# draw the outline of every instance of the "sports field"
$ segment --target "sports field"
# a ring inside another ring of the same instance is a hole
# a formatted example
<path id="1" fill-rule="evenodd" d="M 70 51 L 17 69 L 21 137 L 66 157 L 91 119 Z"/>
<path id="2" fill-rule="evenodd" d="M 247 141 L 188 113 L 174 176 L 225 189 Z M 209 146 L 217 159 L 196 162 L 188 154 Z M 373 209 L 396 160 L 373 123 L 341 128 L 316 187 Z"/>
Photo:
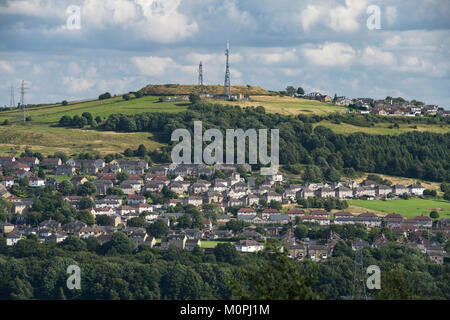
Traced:
<path id="1" fill-rule="evenodd" d="M 429 213 L 434 210 L 438 212 L 441 218 L 450 218 L 450 202 L 445 200 L 433 200 L 413 198 L 406 200 L 401 199 L 395 200 L 352 200 L 348 201 L 350 206 L 358 207 L 385 214 L 394 213 L 400 214 L 405 217 L 411 218 L 416 216 L 423 215 L 429 216 Z"/>
<path id="2" fill-rule="evenodd" d="M 201 243 L 201 248 L 214 248 L 220 243 L 230 243 L 232 244 L 234 242 L 220 241 L 213 241 L 215 240 L 206 241 L 202 240 Z"/>

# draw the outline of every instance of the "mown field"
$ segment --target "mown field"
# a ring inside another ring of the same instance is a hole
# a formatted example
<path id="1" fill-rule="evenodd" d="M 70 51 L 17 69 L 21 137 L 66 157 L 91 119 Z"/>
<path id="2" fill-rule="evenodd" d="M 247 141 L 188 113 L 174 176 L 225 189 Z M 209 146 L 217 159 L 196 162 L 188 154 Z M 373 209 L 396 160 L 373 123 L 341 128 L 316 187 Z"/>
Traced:
<path id="1" fill-rule="evenodd" d="M 441 134 L 450 133 L 450 126 L 445 125 L 427 124 L 399 124 L 399 128 L 388 128 L 393 124 L 387 123 L 377 123 L 372 127 L 366 127 L 356 126 L 351 124 L 345 123 L 336 124 L 329 121 L 323 121 L 314 124 L 314 127 L 319 126 L 323 126 L 328 128 L 332 130 L 336 133 L 344 134 L 346 135 L 354 133 L 359 132 L 370 134 L 387 135 L 399 135 L 405 133 L 414 131 L 421 132 L 427 131 Z"/>
<path id="2" fill-rule="evenodd" d="M 321 115 L 338 112 L 339 113 L 346 113 L 346 107 L 337 106 L 306 99 L 288 97 L 270 96 L 251 96 L 249 101 L 234 101 L 230 103 L 229 101 L 213 101 L 216 103 L 236 105 L 241 107 L 254 106 L 253 107 L 262 106 L 270 113 L 277 113 L 285 115 L 295 115 L 299 114 L 314 115 L 314 114 Z"/>
<path id="3" fill-rule="evenodd" d="M 203 240 L 202 239 L 200 248 L 214 248 L 220 243 L 229 243 L 231 242 L 221 241 L 217 241 L 211 240 L 207 241 Z"/>
<path id="4" fill-rule="evenodd" d="M 70 103 L 66 106 L 58 105 L 53 105 L 42 107 L 31 108 L 27 110 L 27 114 L 32 117 L 31 124 L 56 124 L 63 115 L 75 116 L 76 115 L 81 116 L 82 113 L 87 112 L 91 113 L 94 118 L 98 116 L 104 119 L 111 114 L 119 113 L 126 114 L 132 114 L 148 112 L 166 112 L 170 113 L 183 111 L 187 109 L 188 102 L 159 102 L 158 97 L 148 96 L 137 99 L 133 99 L 128 101 L 124 101 L 121 96 L 103 100 L 95 100 L 83 102 L 74 102 Z M 0 123 L 7 119 L 12 122 L 23 122 L 23 113 L 19 111 L 15 110 L 14 111 L 0 112 Z"/>
<path id="5" fill-rule="evenodd" d="M 354 213 L 364 212 L 368 210 L 373 212 L 385 214 L 394 213 L 400 214 L 405 217 L 410 218 L 421 215 L 429 216 L 429 213 L 434 210 L 438 212 L 441 218 L 450 218 L 450 202 L 445 200 L 434 200 L 413 198 L 407 200 L 399 199 L 382 201 L 384 200 L 352 200 L 348 201 L 350 206 L 348 210 Z M 352 208 L 361 208 L 365 210 L 352 210 Z"/>

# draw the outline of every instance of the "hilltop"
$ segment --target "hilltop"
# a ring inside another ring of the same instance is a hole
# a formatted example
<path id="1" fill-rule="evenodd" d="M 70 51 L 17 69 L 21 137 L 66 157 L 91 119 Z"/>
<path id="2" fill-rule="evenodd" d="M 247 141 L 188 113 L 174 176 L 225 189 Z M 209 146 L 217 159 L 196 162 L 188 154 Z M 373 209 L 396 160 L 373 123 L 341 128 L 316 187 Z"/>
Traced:
<path id="1" fill-rule="evenodd" d="M 199 93 L 199 86 L 197 85 L 164 84 L 166 85 L 148 85 L 140 90 L 146 95 L 165 96 L 176 95 L 188 95 L 192 93 Z M 232 86 L 231 89 L 232 94 L 242 94 L 247 96 L 254 95 L 270 95 L 270 92 L 258 86 L 242 85 L 237 86 Z M 203 93 L 208 94 L 221 95 L 224 91 L 223 85 L 204 85 Z"/>

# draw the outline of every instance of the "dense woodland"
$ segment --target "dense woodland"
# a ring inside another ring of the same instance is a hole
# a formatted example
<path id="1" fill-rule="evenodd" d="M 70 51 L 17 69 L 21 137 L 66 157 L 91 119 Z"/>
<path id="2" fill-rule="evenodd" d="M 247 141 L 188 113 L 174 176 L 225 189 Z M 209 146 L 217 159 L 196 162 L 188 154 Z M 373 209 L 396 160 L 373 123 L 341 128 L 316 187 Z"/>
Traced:
<path id="1" fill-rule="evenodd" d="M 288 116 L 266 113 L 263 107 L 251 107 L 245 108 L 217 105 L 199 102 L 190 106 L 187 111 L 175 114 L 159 113 L 148 113 L 132 115 L 112 114 L 105 122 L 100 125 L 98 129 L 122 132 L 150 132 L 160 142 L 167 143 L 168 147 L 150 153 L 154 162 L 170 162 L 170 151 L 173 144 L 170 140 L 172 132 L 179 128 L 186 128 L 192 132 L 194 121 L 202 120 L 204 130 L 211 128 L 221 129 L 225 137 L 225 129 L 241 128 L 245 130 L 251 128 L 259 129 L 264 128 L 280 130 L 280 163 L 293 167 L 296 164 L 303 164 L 312 174 L 310 181 L 331 180 L 339 179 L 339 175 L 353 176 L 356 171 L 386 174 L 440 182 L 450 182 L 450 156 L 448 147 L 450 143 L 450 134 L 440 134 L 428 132 L 414 132 L 398 135 L 373 135 L 358 133 L 348 135 L 336 134 L 331 130 L 322 126 L 313 127 L 313 123 L 326 119 L 338 122 L 343 121 L 370 125 L 374 121 L 389 121 L 395 124 L 406 121 L 415 122 L 434 122 L 448 125 L 446 121 L 439 118 L 401 119 L 383 119 L 375 116 L 331 115 L 325 117 L 300 115 L 296 116 Z M 70 126 L 69 118 L 59 124 Z"/>
<path id="2" fill-rule="evenodd" d="M 173 247 L 164 252 L 144 246 L 135 249 L 133 242 L 118 231 L 110 241 L 100 246 L 95 237 L 84 240 L 70 237 L 60 244 L 41 244 L 33 237 L 21 241 L 13 247 L 7 247 L 4 239 L 0 238 L 0 299 L 288 299 L 339 299 L 353 295 L 353 252 L 348 242 L 342 241 L 337 244 L 332 257 L 321 263 L 310 261 L 298 262 L 279 252 L 280 244 L 275 242 L 269 244 L 265 251 L 257 254 L 239 254 L 231 244 L 219 244 L 211 254 L 197 248 L 192 252 L 178 251 Z M 363 254 L 365 266 L 375 264 L 381 268 L 381 290 L 369 290 L 368 294 L 375 299 L 450 299 L 450 264 L 439 265 L 432 262 L 417 249 L 391 245 L 378 249 L 365 247 Z M 67 290 L 68 265 L 78 265 L 81 270 L 81 290 Z M 360 236 L 364 238 L 370 237 L 364 229 L 348 226 L 338 230 L 349 241 Z M 326 238 L 331 229 L 320 230 L 316 236 Z"/>

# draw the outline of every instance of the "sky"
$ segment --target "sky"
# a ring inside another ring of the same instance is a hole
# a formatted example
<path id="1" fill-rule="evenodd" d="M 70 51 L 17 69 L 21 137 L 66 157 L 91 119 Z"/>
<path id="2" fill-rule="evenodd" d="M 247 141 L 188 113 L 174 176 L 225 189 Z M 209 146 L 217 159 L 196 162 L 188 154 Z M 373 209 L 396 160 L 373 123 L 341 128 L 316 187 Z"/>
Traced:
<path id="1" fill-rule="evenodd" d="M 332 96 L 369 97 L 380 99 L 390 96 L 418 100 L 450 109 L 450 0 L 176 0 L 0 0 L 0 106 L 10 105 L 10 86 L 15 87 L 15 100 L 19 101 L 20 80 L 25 80 L 28 88 L 24 103 L 47 103 L 95 98 L 103 92 L 118 94 L 136 91 L 148 84 L 164 84 L 169 83 L 190 84 L 198 82 L 198 63 L 203 62 L 205 84 L 223 84 L 225 71 L 225 48 L 227 39 L 231 44 L 231 83 L 237 85 L 257 85 L 269 90 L 284 90 L 286 86 L 303 87 L 306 92 L 318 91 Z"/>

